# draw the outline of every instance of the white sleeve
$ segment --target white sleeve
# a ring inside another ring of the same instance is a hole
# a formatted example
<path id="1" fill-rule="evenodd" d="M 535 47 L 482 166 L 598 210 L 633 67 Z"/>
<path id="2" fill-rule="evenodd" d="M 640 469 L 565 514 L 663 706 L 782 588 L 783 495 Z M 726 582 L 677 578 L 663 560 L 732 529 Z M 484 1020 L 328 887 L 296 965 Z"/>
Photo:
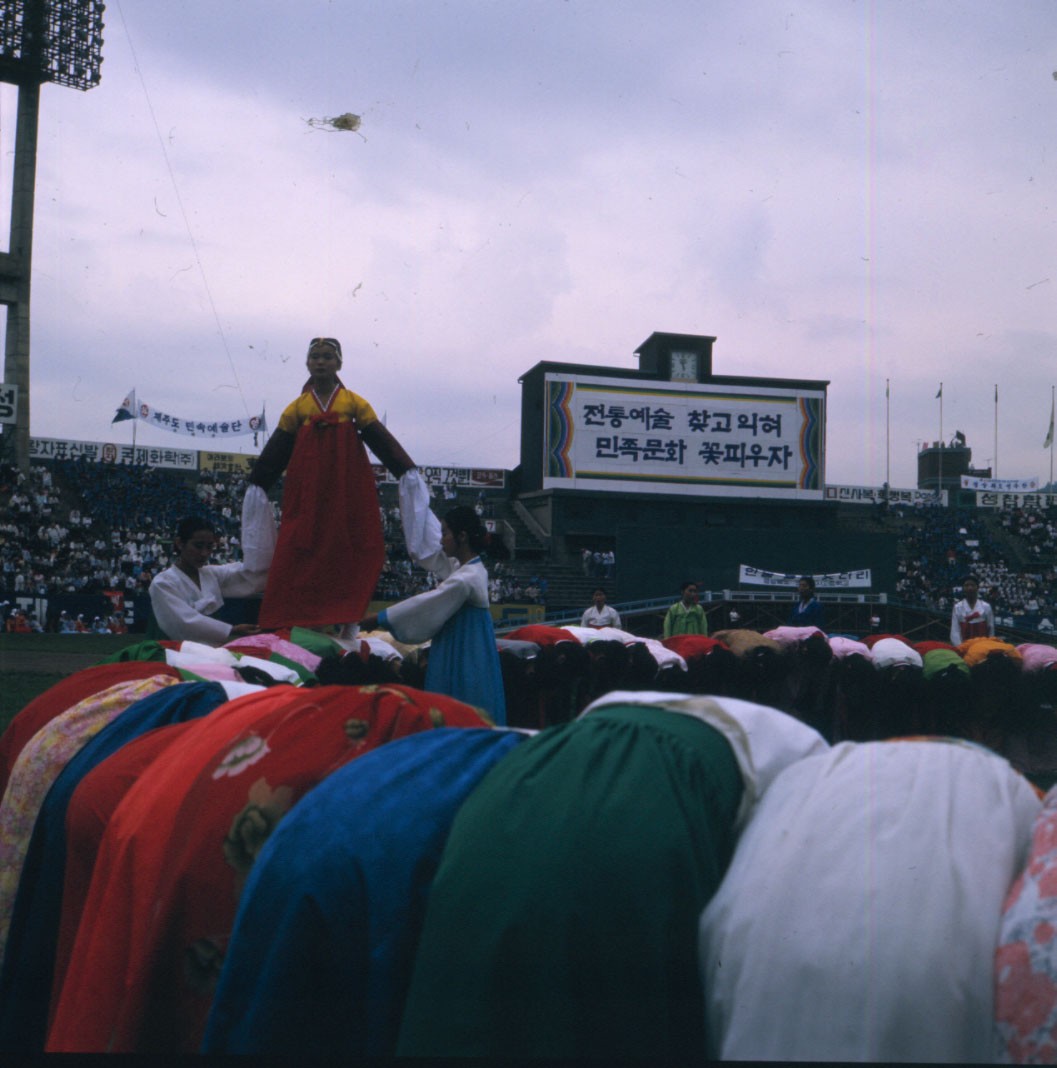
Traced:
<path id="1" fill-rule="evenodd" d="M 170 640 L 178 641 L 191 640 L 214 646 L 222 645 L 229 640 L 232 628 L 229 624 L 198 612 L 181 595 L 172 575 L 167 571 L 157 575 L 150 585 L 149 594 L 153 613 L 158 624 Z"/>
<path id="2" fill-rule="evenodd" d="M 422 593 L 390 606 L 384 612 L 386 625 L 396 639 L 404 643 L 417 644 L 431 639 L 471 596 L 472 591 L 471 576 L 456 571 L 433 590 Z"/>
<path id="3" fill-rule="evenodd" d="M 202 571 L 211 571 L 216 579 L 223 598 L 236 597 L 253 597 L 263 593 L 267 583 L 267 570 L 249 570 L 242 561 L 230 564 L 218 565 L 207 565 Z"/>
<path id="4" fill-rule="evenodd" d="M 417 468 L 412 468 L 403 474 L 399 480 L 398 491 L 401 520 L 408 553 L 414 561 L 422 566 L 427 566 L 426 562 L 441 551 L 441 524 L 429 507 L 430 497 L 429 489 Z"/>
<path id="5" fill-rule="evenodd" d="M 956 647 L 961 644 L 961 632 L 960 623 L 958 616 L 957 603 L 952 610 L 950 637 L 950 644 Z"/>
<path id="6" fill-rule="evenodd" d="M 251 483 L 246 490 L 242 508 L 242 535 L 243 567 L 249 572 L 266 572 L 270 566 L 276 545 L 277 532 L 273 508 L 264 491 L 260 486 Z"/>

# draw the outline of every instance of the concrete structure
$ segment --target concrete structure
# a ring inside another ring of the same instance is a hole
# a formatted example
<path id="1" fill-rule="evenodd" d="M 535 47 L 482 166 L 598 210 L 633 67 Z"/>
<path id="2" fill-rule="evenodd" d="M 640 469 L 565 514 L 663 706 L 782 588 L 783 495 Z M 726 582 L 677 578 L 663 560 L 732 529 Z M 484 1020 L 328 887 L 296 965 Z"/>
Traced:
<path id="1" fill-rule="evenodd" d="M 522 516 L 541 541 L 549 566 L 570 568 L 578 563 L 583 549 L 613 550 L 617 561 L 609 598 L 625 602 L 678 590 L 681 581 L 691 579 L 712 590 L 737 589 L 742 566 L 785 572 L 823 574 L 871 569 L 869 592 L 891 590 L 895 580 L 896 548 L 890 536 L 840 525 L 835 503 L 824 500 L 826 381 L 715 375 L 712 366 L 713 336 L 654 333 L 635 351 L 638 367 L 603 367 L 541 362 L 522 376 L 521 461 L 510 486 Z"/>

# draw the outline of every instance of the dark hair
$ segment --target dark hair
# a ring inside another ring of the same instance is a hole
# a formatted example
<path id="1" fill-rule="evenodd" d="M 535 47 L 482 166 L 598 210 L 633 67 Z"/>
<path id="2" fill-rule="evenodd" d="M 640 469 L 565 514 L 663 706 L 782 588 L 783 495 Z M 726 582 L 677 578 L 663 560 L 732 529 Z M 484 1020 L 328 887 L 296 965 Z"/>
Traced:
<path id="1" fill-rule="evenodd" d="M 320 347 L 327 347 L 334 351 L 340 363 L 342 359 L 342 352 L 340 343 L 337 338 L 323 337 L 318 337 L 311 339 L 308 349 L 309 353 L 315 348 Z"/>
<path id="2" fill-rule="evenodd" d="M 978 577 L 974 574 L 970 574 L 963 579 L 963 587 L 966 582 L 972 582 L 979 587 L 980 583 Z"/>
<path id="3" fill-rule="evenodd" d="M 180 520 L 176 529 L 176 539 L 184 542 L 190 539 L 196 532 L 204 530 L 216 536 L 216 529 L 210 521 L 199 517 L 187 516 Z"/>
<path id="4" fill-rule="evenodd" d="M 473 508 L 466 506 L 458 506 L 448 511 L 444 517 L 444 521 L 454 536 L 458 538 L 459 533 L 463 532 L 467 533 L 467 541 L 469 546 L 473 551 L 478 552 L 486 548 L 490 540 L 490 535 Z"/>
<path id="5" fill-rule="evenodd" d="M 816 587 L 815 581 L 812 576 L 804 575 L 799 577 L 798 581 L 807 583 L 810 589 L 813 591 L 817 588 Z"/>
<path id="6" fill-rule="evenodd" d="M 607 591 L 601 587 L 597 587 L 592 590 L 592 597 L 599 592 L 603 593 L 604 596 L 608 597 Z"/>
<path id="7" fill-rule="evenodd" d="M 694 586 L 696 587 L 700 584 L 696 581 L 692 580 L 687 580 L 682 582 L 680 586 L 680 591 L 683 592 L 690 586 Z"/>

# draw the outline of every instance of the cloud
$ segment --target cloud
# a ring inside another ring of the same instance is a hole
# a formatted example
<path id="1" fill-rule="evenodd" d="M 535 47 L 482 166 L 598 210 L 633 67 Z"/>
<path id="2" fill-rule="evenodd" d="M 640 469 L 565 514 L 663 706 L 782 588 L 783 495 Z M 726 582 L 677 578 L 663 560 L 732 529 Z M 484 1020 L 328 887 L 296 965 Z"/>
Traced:
<path id="1" fill-rule="evenodd" d="M 634 349 L 655 329 L 716 335 L 715 373 L 830 380 L 828 477 L 835 482 L 877 481 L 890 447 L 894 485 L 915 483 L 914 441 L 938 434 L 935 388 L 945 381 L 944 433 L 960 419 L 975 455 L 993 453 L 993 383 L 1002 381 L 1001 464 L 1011 478 L 1042 460 L 1030 411 L 1048 401 L 1054 343 L 1052 54 L 1057 35 L 1045 6 L 1014 0 L 1002 5 L 741 4 L 667 0 L 647 8 L 627 0 L 514 5 L 466 0 L 231 5 L 192 0 L 175 7 L 128 0 L 108 9 L 102 85 L 86 94 L 46 86 L 42 95 L 33 296 L 33 433 L 105 438 L 114 409 L 133 384 L 156 406 L 220 417 L 234 404 L 276 415 L 301 385 L 306 339 L 320 332 L 342 336 L 356 384 L 420 461 L 515 465 L 520 441 L 518 376 L 541 360 L 632 368 Z M 359 133 L 316 130 L 306 120 L 350 112 L 363 117 Z M 887 439 L 884 381 L 893 385 Z"/>

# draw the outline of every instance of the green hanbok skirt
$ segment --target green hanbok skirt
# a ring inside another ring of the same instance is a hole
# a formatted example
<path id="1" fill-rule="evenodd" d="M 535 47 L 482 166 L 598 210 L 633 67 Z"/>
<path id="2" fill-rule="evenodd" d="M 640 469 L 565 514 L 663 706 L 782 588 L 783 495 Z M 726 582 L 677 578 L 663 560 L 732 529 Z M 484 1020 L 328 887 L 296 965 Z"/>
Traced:
<path id="1" fill-rule="evenodd" d="M 698 917 L 720 883 L 733 853 L 743 781 L 730 745 L 719 732 L 695 717 L 671 710 L 630 705 L 608 707 L 538 734 L 507 756 L 477 787 L 457 816 L 433 887 L 400 1036 L 400 1055 L 501 1057 L 701 1057 L 705 1051 L 704 1004 L 696 946 Z"/>

